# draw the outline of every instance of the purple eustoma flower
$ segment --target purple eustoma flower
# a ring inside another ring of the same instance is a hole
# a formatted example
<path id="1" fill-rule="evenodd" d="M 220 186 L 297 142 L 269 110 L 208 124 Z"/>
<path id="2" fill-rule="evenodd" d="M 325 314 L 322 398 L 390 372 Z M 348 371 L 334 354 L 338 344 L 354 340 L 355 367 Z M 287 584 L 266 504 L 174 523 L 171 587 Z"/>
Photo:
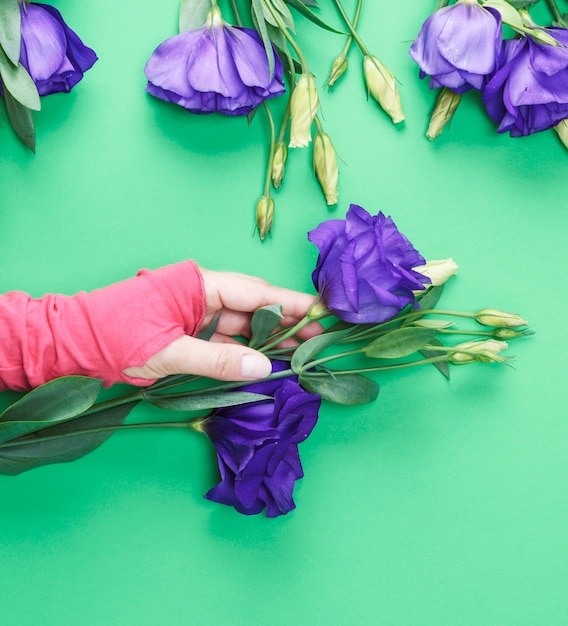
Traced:
<path id="1" fill-rule="evenodd" d="M 424 259 L 403 234 L 399 232 L 392 219 L 381 212 L 376 216 L 372 216 L 359 206 L 351 204 L 345 220 L 331 220 L 324 222 L 308 233 L 308 239 L 318 247 L 319 255 L 312 279 L 324 305 L 341 320 L 353 323 L 379 323 L 392 318 L 407 305 L 417 306 L 413 291 L 422 289 L 431 280 L 411 268 L 425 264 Z"/>
<path id="2" fill-rule="evenodd" d="M 462 93 L 473 88 L 480 90 L 485 82 L 486 76 L 493 72 L 496 66 L 501 46 L 501 16 L 495 9 L 480 6 L 476 0 L 462 0 L 458 3 L 437 10 L 427 19 L 410 49 L 410 55 L 420 68 L 420 77 L 430 76 L 430 88 L 447 87 L 456 93 Z"/>
<path id="3" fill-rule="evenodd" d="M 194 113 L 207 113 L 218 112 L 228 115 L 246 115 L 265 100 L 282 94 L 285 90 L 282 79 L 283 71 L 282 64 L 275 51 L 274 71 L 271 76 L 265 49 L 259 34 L 252 29 L 231 26 L 225 23 L 218 8 L 214 8 L 209 12 L 206 24 L 199 29 L 183 32 L 166 40 L 154 52 L 145 66 L 145 73 L 148 79 L 147 91 L 160 99 L 173 102 Z"/>
<path id="4" fill-rule="evenodd" d="M 553 127 L 568 116 L 568 30 L 555 27 L 545 31 L 562 44 L 555 46 L 537 42 L 529 36 L 504 42 L 502 61 L 499 68 L 483 90 L 483 101 L 489 115 L 498 125 L 498 132 L 503 133 L 509 131 L 511 136 L 523 136 Z"/>
<path id="5" fill-rule="evenodd" d="M 241 513 L 249 515 L 258 514 L 266 507 L 266 517 L 274 517 L 285 514 L 294 509 L 293 492 L 296 480 L 304 476 L 298 452 L 298 445 L 308 437 L 315 425 L 321 400 L 319 396 L 305 392 L 294 377 L 264 381 L 241 387 L 240 390 L 272 396 L 269 400 L 218 409 L 199 426 L 210 438 L 216 449 L 221 478 L 221 482 L 205 495 L 207 499 L 232 506 Z M 275 370 L 281 370 L 286 366 L 275 362 Z"/>
<path id="6" fill-rule="evenodd" d="M 58 10 L 49 5 L 36 3 L 21 3 L 21 42 L 20 61 L 32 78 L 40 96 L 61 92 L 68 92 L 82 79 L 84 72 L 91 68 L 97 60 L 97 56 L 93 50 L 84 45 L 75 32 L 68 27 Z"/>

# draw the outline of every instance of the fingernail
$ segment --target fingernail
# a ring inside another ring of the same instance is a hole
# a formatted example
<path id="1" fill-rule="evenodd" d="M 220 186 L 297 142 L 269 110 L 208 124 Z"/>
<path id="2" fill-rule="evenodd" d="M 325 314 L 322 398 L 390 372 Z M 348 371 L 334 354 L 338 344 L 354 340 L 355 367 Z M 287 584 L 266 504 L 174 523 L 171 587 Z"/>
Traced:
<path id="1" fill-rule="evenodd" d="M 257 379 L 264 378 L 270 375 L 272 368 L 270 360 L 266 357 L 260 354 L 248 354 L 243 356 L 241 363 L 241 376 L 246 379 Z"/>

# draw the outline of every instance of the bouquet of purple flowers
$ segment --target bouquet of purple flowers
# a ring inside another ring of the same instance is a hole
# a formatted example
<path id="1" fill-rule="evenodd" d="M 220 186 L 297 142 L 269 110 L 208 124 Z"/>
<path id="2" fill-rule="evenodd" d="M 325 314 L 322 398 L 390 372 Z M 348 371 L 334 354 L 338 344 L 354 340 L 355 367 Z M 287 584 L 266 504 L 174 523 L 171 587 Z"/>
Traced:
<path id="1" fill-rule="evenodd" d="M 231 506 L 243 514 L 256 514 L 265 509 L 269 518 L 287 513 L 295 507 L 293 495 L 296 480 L 303 476 L 298 447 L 314 429 L 322 401 L 354 406 L 375 401 L 380 390 L 376 378 L 383 371 L 431 364 L 448 378 L 451 366 L 477 363 L 506 363 L 508 358 L 501 354 L 510 339 L 531 334 L 526 321 L 515 314 L 485 308 L 474 313 L 435 309 L 445 283 L 458 270 L 452 259 L 427 262 L 390 219 L 381 213 L 373 217 L 358 205 L 351 205 L 345 219 L 326 220 L 307 235 L 320 251 L 312 277 L 319 298 L 304 318 L 292 327 L 281 327 L 281 308 L 278 303 L 258 309 L 253 315 L 251 336 L 237 338 L 269 356 L 274 364 L 270 377 L 254 383 L 222 383 L 189 375 L 170 376 L 143 388 L 134 388 L 123 396 L 100 401 L 101 380 L 73 375 L 56 379 L 22 396 L 0 415 L 0 473 L 15 474 L 46 464 L 73 461 L 92 451 L 118 430 L 158 427 L 185 428 L 206 434 L 216 451 L 221 480 L 204 497 Z M 140 423 L 125 421 L 133 409 L 142 402 L 183 415 L 182 419 Z M 287 340 L 316 319 L 325 321 L 325 331 L 290 348 Z M 475 327 L 457 328 L 451 319 L 474 319 Z M 346 367 L 333 366 L 346 357 Z M 216 329 L 214 322 L 203 337 Z M 467 341 L 450 341 L 462 335 Z"/>
<path id="2" fill-rule="evenodd" d="M 498 126 L 498 133 L 509 132 L 511 136 L 516 137 L 554 128 L 564 144 L 568 145 L 568 15 L 561 13 L 555 0 L 545 0 L 554 24 L 543 28 L 532 19 L 528 9 L 539 0 L 459 0 L 452 4 L 447 0 L 440 0 L 435 11 L 426 21 L 410 49 L 410 54 L 419 66 L 421 79 L 429 75 L 431 88 L 440 90 L 435 104 L 427 134 L 430 139 L 437 137 L 452 118 L 459 104 L 462 94 L 471 90 L 479 91 L 489 116 Z M 503 37 L 504 25 L 515 36 Z"/>

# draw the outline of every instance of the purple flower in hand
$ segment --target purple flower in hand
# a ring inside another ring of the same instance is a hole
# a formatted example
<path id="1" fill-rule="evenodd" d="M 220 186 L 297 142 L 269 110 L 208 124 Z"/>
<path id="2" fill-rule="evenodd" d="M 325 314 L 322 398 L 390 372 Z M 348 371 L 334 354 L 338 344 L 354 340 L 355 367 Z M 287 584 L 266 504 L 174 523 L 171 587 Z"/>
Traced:
<path id="1" fill-rule="evenodd" d="M 249 515 L 260 513 L 266 506 L 266 517 L 274 517 L 285 514 L 296 507 L 292 496 L 296 480 L 302 477 L 303 473 L 297 446 L 308 437 L 315 425 L 320 404 L 320 397 L 303 390 L 294 377 L 259 382 L 243 387 L 239 390 L 272 396 L 272 399 L 218 409 L 199 426 L 210 438 L 216 449 L 221 478 L 221 482 L 205 495 L 207 499 L 232 506 L 241 513 Z M 275 362 L 275 370 L 282 370 L 286 366 Z"/>
<path id="2" fill-rule="evenodd" d="M 420 68 L 420 77 L 430 76 L 430 88 L 447 87 L 456 93 L 462 93 L 472 88 L 480 90 L 484 84 L 486 76 L 495 69 L 501 45 L 501 16 L 496 10 L 480 6 L 476 1 L 462 0 L 458 3 L 437 10 L 427 19 L 410 49 L 410 55 Z"/>
<path id="3" fill-rule="evenodd" d="M 199 29 L 183 32 L 166 40 L 154 52 L 146 64 L 145 73 L 148 79 L 147 91 L 160 99 L 173 102 L 194 113 L 207 113 L 218 112 L 228 115 L 246 115 L 265 100 L 284 93 L 283 67 L 276 53 L 274 71 L 271 77 L 267 56 L 261 39 L 256 30 L 230 26 L 224 22 L 218 8 L 214 8 L 209 12 L 206 24 Z"/>
<path id="4" fill-rule="evenodd" d="M 58 10 L 49 5 L 36 3 L 21 3 L 21 40 L 20 61 L 32 78 L 41 97 L 59 92 L 67 92 L 82 79 L 83 75 L 98 60 L 95 52 L 83 44 L 75 32 L 68 27 Z"/>
<path id="5" fill-rule="evenodd" d="M 502 63 L 483 90 L 483 101 L 489 115 L 498 125 L 498 132 L 503 133 L 509 131 L 511 136 L 523 136 L 553 127 L 568 116 L 568 30 L 561 28 L 550 28 L 545 31 L 559 41 L 561 45 L 555 46 L 537 42 L 531 36 L 504 41 Z"/>
<path id="6" fill-rule="evenodd" d="M 312 279 L 324 305 L 341 320 L 354 323 L 378 323 L 390 319 L 409 304 L 417 306 L 413 291 L 422 289 L 431 280 L 411 268 L 425 264 L 424 259 L 404 235 L 400 233 L 390 217 L 385 217 L 381 212 L 376 216 L 372 216 L 359 206 L 351 204 L 345 220 L 331 220 L 324 222 L 308 233 L 308 239 L 318 247 L 319 255 Z"/>

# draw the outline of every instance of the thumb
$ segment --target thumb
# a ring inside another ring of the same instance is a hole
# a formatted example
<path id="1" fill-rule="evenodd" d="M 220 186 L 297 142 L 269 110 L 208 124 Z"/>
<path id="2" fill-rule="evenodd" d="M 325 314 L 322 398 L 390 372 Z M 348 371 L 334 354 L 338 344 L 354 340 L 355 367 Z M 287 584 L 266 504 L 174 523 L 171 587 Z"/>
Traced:
<path id="1" fill-rule="evenodd" d="M 175 374 L 193 374 L 225 381 L 235 381 L 256 380 L 269 376 L 272 369 L 270 360 L 260 352 L 239 344 L 211 342 L 183 335 L 151 357 L 143 367 L 130 367 L 125 369 L 123 373 L 132 378 L 156 379 Z"/>

